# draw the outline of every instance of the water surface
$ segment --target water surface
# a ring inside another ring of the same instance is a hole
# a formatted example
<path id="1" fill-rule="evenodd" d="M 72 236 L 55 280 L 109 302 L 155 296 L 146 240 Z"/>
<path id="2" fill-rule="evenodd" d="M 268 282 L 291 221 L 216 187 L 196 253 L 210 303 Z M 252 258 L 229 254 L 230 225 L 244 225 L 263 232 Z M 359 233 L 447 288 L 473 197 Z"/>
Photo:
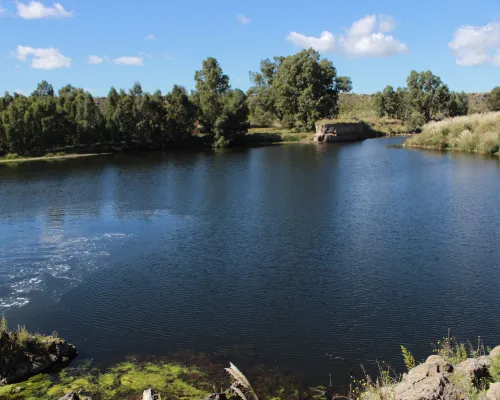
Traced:
<path id="1" fill-rule="evenodd" d="M 380 359 L 401 367 L 399 345 L 404 344 L 420 359 L 431 353 L 431 343 L 446 334 L 448 328 L 461 339 L 481 337 L 490 345 L 500 344 L 500 212 L 500 160 L 467 154 L 428 152 L 386 148 L 403 140 L 398 138 L 339 145 L 290 145 L 217 152 L 146 153 L 0 167 L 0 306 L 12 324 L 23 323 L 31 330 L 56 331 L 78 346 L 84 356 L 105 364 L 120 361 L 127 355 L 163 355 L 182 350 L 222 354 L 229 359 L 246 356 L 250 361 L 279 366 L 327 381 L 328 371 L 340 378 L 346 374 L 345 366 L 332 363 L 325 353 L 343 356 L 353 363 L 371 366 Z"/>

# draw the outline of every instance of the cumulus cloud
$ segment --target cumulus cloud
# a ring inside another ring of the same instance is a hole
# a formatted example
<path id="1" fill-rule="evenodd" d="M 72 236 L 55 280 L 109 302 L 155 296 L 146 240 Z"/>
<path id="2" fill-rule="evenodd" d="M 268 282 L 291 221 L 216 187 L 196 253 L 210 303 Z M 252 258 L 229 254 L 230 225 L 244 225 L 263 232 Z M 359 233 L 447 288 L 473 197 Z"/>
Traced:
<path id="1" fill-rule="evenodd" d="M 103 58 L 98 56 L 93 55 L 89 55 L 87 61 L 88 64 L 92 64 L 94 65 L 102 63 L 104 60 Z"/>
<path id="2" fill-rule="evenodd" d="M 74 11 L 66 11 L 63 6 L 59 3 L 55 3 L 53 7 L 49 7 L 38 1 L 31 1 L 26 5 L 20 2 L 17 3 L 17 14 L 21 17 L 25 19 L 55 18 L 68 18 L 74 16 Z"/>
<path id="3" fill-rule="evenodd" d="M 251 20 L 245 16 L 240 14 L 237 15 L 237 20 L 243 25 L 245 25 L 251 22 Z"/>
<path id="4" fill-rule="evenodd" d="M 306 36 L 296 32 L 291 32 L 286 39 L 299 47 L 306 48 L 311 47 L 320 52 L 326 52 L 341 51 L 351 56 L 364 57 L 386 57 L 409 51 L 406 45 L 392 36 L 384 33 L 394 30 L 395 24 L 392 17 L 382 15 L 378 17 L 374 15 L 369 15 L 354 22 L 344 35 L 340 35 L 336 38 L 330 31 L 324 31 L 320 37 Z"/>
<path id="5" fill-rule="evenodd" d="M 462 66 L 472 66 L 484 64 L 492 64 L 496 66 L 500 66 L 500 23 L 491 23 L 484 26 L 471 26 L 469 25 L 460 27 L 454 34 L 454 39 L 449 43 L 449 47 L 454 53 L 456 57 L 456 64 Z"/>
<path id="6" fill-rule="evenodd" d="M 57 48 L 37 48 L 27 47 L 19 45 L 17 47 L 16 58 L 24 63 L 31 57 L 31 67 L 37 69 L 51 70 L 71 66 L 71 58 L 63 56 Z"/>
<path id="7" fill-rule="evenodd" d="M 144 66 L 144 61 L 142 57 L 136 57 L 122 56 L 124 57 L 120 57 L 113 59 L 113 63 L 119 65 Z"/>
<path id="8" fill-rule="evenodd" d="M 334 51 L 336 47 L 336 40 L 333 34 L 327 31 L 324 31 L 319 38 L 312 36 L 306 36 L 302 34 L 295 32 L 291 32 L 286 39 L 298 47 L 305 48 L 309 48 L 311 47 L 318 51 L 323 52 L 327 52 Z"/>
<path id="9" fill-rule="evenodd" d="M 384 33 L 391 32 L 395 29 L 396 25 L 394 20 L 393 17 L 385 15 L 379 15 L 379 30 Z"/>
<path id="10" fill-rule="evenodd" d="M 379 18 L 373 15 L 369 15 L 355 22 L 347 32 L 347 34 L 342 39 L 344 49 L 349 55 L 361 57 L 386 57 L 406 52 L 408 49 L 406 45 L 392 36 L 383 34 L 389 29 L 394 29 L 394 24 L 393 20 L 386 16 Z M 376 33 L 377 21 L 379 22 L 379 31 Z"/>
<path id="11" fill-rule="evenodd" d="M 150 40 L 151 41 L 156 39 L 156 37 L 154 35 L 150 34 L 148 34 L 145 38 L 146 40 Z"/>

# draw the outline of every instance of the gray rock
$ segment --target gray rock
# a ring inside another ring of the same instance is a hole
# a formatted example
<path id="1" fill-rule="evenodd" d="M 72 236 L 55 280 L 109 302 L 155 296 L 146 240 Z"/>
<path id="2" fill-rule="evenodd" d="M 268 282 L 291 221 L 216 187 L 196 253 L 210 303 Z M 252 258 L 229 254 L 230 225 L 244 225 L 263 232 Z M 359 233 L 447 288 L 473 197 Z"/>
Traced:
<path id="1" fill-rule="evenodd" d="M 490 353 L 490 357 L 499 357 L 500 355 L 500 345 L 498 346 L 496 346 Z"/>
<path id="2" fill-rule="evenodd" d="M 489 373 L 488 369 L 490 365 L 490 361 L 488 357 L 481 357 L 480 359 L 476 359 L 470 358 L 462 362 L 455 367 L 455 372 L 469 378 L 474 384 L 478 383 L 480 379 L 489 377 Z"/>
<path id="3" fill-rule="evenodd" d="M 450 381 L 449 377 L 453 370 L 453 366 L 437 355 L 433 355 L 428 358 L 426 362 L 414 368 L 404 375 L 402 382 L 397 385 L 395 390 L 396 400 L 467 400 L 467 396 L 457 387 Z"/>
<path id="4" fill-rule="evenodd" d="M 489 389 L 486 394 L 486 400 L 500 400 L 500 382 L 496 382 L 496 383 L 491 384 Z"/>
<path id="5" fill-rule="evenodd" d="M 15 334 L 7 332 L 0 333 L 0 353 L 2 356 L 0 359 L 0 385 L 19 382 L 27 379 L 34 375 L 47 371 L 57 366 L 61 366 L 73 359 L 78 355 L 76 348 L 62 339 L 49 337 L 43 338 L 30 337 L 22 347 L 15 345 L 16 341 Z"/>

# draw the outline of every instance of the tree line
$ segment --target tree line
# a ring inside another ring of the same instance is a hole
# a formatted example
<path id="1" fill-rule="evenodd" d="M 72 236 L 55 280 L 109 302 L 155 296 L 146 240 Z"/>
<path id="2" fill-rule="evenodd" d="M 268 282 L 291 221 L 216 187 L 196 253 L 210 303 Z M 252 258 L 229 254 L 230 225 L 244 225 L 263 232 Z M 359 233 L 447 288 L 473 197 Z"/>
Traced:
<path id="1" fill-rule="evenodd" d="M 468 95 L 463 92 L 459 93 L 450 91 L 447 85 L 443 83 L 440 77 L 435 75 L 430 71 L 420 72 L 412 71 L 407 79 L 407 85 L 403 88 L 400 87 L 395 90 L 392 86 L 387 85 L 382 92 L 377 92 L 375 96 L 375 105 L 377 113 L 380 117 L 386 116 L 404 121 L 413 129 L 418 128 L 430 121 L 440 119 L 444 117 L 453 117 L 467 114 L 469 105 Z"/>
<path id="2" fill-rule="evenodd" d="M 198 144 L 225 147 L 237 143 L 248 131 L 249 121 L 263 125 L 278 124 L 286 128 L 313 130 L 316 120 L 339 117 L 339 94 L 352 91 L 352 82 L 348 76 L 339 76 L 332 62 L 321 58 L 317 50 L 307 49 L 290 56 L 262 60 L 259 72 L 249 72 L 253 86 L 246 92 L 232 88 L 229 79 L 215 58 L 207 58 L 194 76 L 195 88 L 190 94 L 184 87 L 176 85 L 165 95 L 159 90 L 153 93 L 144 92 L 140 84 L 136 83 L 129 91 L 111 89 L 103 102 L 97 101 L 88 91 L 68 85 L 60 89 L 56 95 L 53 86 L 43 80 L 30 96 L 6 93 L 0 100 L 0 155 L 10 153 L 25 154 L 41 154 L 62 149 L 87 148 L 98 144 L 126 148 L 162 149 L 197 139 Z M 401 119 L 411 126 L 419 127 L 429 120 L 467 114 L 468 101 L 467 94 L 451 92 L 441 79 L 429 72 L 411 71 L 406 87 L 394 90 L 390 85 L 376 95 L 376 109 L 379 116 Z M 500 88 L 492 90 L 489 103 L 491 109 L 500 109 Z"/>

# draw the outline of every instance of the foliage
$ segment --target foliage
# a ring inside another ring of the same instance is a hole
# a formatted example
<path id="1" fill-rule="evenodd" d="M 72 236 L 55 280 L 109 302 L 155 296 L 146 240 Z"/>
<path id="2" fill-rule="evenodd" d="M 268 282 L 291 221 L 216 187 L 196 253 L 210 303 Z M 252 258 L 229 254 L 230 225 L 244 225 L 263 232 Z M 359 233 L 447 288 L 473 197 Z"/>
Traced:
<path id="1" fill-rule="evenodd" d="M 425 125 L 421 134 L 413 137 L 407 140 L 404 145 L 406 147 L 417 147 L 435 149 L 445 149 L 458 150 L 491 154 L 498 152 L 500 144 L 500 112 L 479 114 L 445 119 L 439 122 L 432 122 Z"/>
<path id="2" fill-rule="evenodd" d="M 401 349 L 403 357 L 404 363 L 408 371 L 415 367 L 417 365 L 413 356 L 410 352 L 405 346 L 401 345 Z"/>
<path id="3" fill-rule="evenodd" d="M 412 71 L 407 79 L 407 87 L 394 90 L 393 86 L 388 86 L 381 92 L 377 92 L 375 96 L 374 105 L 375 111 L 379 117 L 384 117 L 395 118 L 406 121 L 411 129 L 415 131 L 419 129 L 427 122 L 445 117 L 452 117 L 464 115 L 468 114 L 469 104 L 469 96 L 463 92 L 462 93 L 450 92 L 448 87 L 442 82 L 441 78 L 435 75 L 430 71 L 420 72 Z"/>
<path id="4" fill-rule="evenodd" d="M 319 53 L 311 48 L 287 57 L 275 57 L 272 61 L 268 59 L 261 61 L 260 72 L 249 74 L 255 86 L 250 91 L 254 97 L 255 108 L 260 108 L 274 115 L 283 127 L 290 128 L 297 126 L 303 126 L 308 129 L 313 129 L 316 121 L 323 118 L 338 116 L 338 101 L 339 91 L 348 92 L 353 88 L 349 77 L 337 77 L 337 71 L 331 62 L 325 59 L 320 59 Z"/>
<path id="5" fill-rule="evenodd" d="M 487 104 L 490 111 L 500 111 L 500 87 L 494 87 L 496 88 L 492 89 L 488 96 L 487 100 Z"/>
<path id="6" fill-rule="evenodd" d="M 225 147 L 233 141 L 237 135 L 246 133 L 248 126 L 247 122 L 249 111 L 245 93 L 238 89 L 234 90 L 230 88 L 229 80 L 228 76 L 224 74 L 219 64 L 215 58 L 210 57 L 202 62 L 202 69 L 195 73 L 196 89 L 192 95 L 193 103 L 197 105 L 199 119 L 204 131 L 212 135 L 214 139 L 214 147 Z"/>

